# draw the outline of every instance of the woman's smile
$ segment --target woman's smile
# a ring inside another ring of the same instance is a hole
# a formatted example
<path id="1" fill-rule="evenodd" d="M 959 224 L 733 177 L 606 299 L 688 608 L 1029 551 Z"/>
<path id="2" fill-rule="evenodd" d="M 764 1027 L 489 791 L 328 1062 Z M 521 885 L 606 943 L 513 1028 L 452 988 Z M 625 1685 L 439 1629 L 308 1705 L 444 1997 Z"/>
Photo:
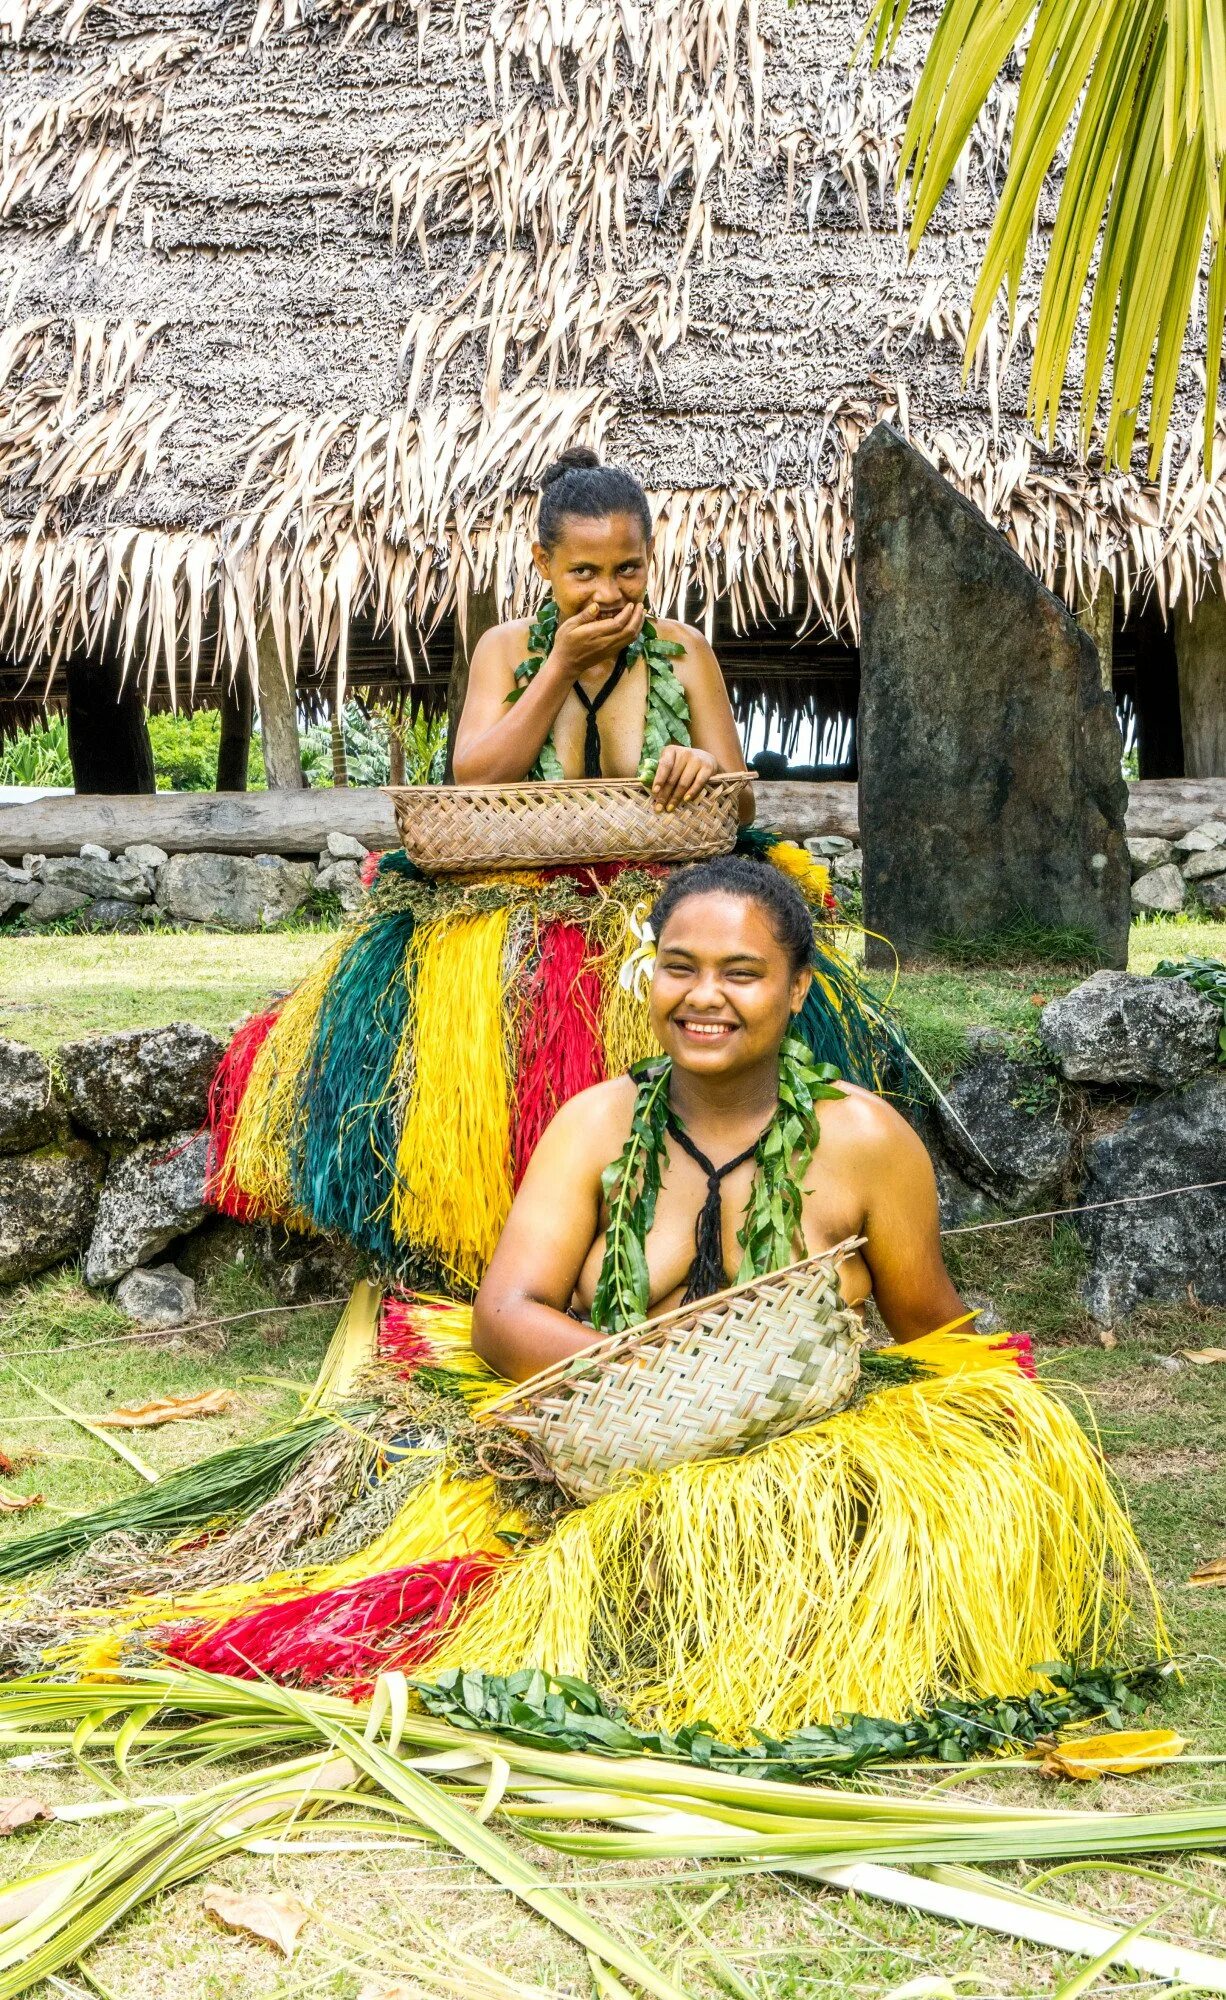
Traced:
<path id="1" fill-rule="evenodd" d="M 673 1015 L 673 1024 L 689 1037 L 695 1040 L 711 1043 L 725 1040 L 737 1031 L 739 1024 L 735 1021 L 703 1019 Z"/>

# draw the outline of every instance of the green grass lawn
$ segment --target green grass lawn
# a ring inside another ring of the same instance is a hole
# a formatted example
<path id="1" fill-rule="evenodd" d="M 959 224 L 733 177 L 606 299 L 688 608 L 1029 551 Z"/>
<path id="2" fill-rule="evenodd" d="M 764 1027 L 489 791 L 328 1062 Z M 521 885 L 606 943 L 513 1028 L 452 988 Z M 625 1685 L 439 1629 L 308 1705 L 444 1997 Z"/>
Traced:
<path id="1" fill-rule="evenodd" d="M 1154 1567 L 1185 1673 L 1155 1718 L 1183 1731 L 1200 1754 L 1226 1752 L 1226 1591 L 1188 1588 L 1195 1564 L 1226 1552 L 1226 1365 L 1193 1366 L 1182 1350 L 1226 1346 L 1226 1313 L 1187 1302 L 1140 1311 L 1107 1348 L 1077 1299 L 1083 1254 L 1068 1225 L 1031 1224 L 949 1242 L 955 1281 L 991 1297 L 1007 1325 L 1033 1331 L 1046 1377 L 1088 1404 Z M 3 1492 L 42 1493 L 39 1510 L 0 1522 L 0 1534 L 15 1535 L 133 1489 L 138 1476 L 101 1443 L 39 1399 L 37 1387 L 87 1415 L 154 1395 L 231 1385 L 240 1399 L 228 1416 L 129 1434 L 134 1449 L 159 1472 L 279 1426 L 316 1370 L 337 1315 L 334 1306 L 281 1311 L 250 1265 L 218 1268 L 202 1286 L 199 1328 L 137 1341 L 115 1306 L 88 1293 L 73 1272 L 54 1274 L 0 1298 L 0 1451 L 39 1455 Z M 498 1968 L 507 1985 L 456 1975 L 461 2000 L 592 1993 L 587 1966 L 549 1927 L 439 1848 L 388 1853 L 234 1857 L 209 1878 L 235 1888 L 293 1890 L 316 1912 L 292 1966 L 258 1944 L 220 1933 L 202 1912 L 203 1883 L 190 1884 L 131 1916 L 70 1977 L 32 1989 L 39 2000 L 96 1993 L 109 2000 L 296 2000 L 309 1994 L 356 2000 L 363 1982 L 332 1925 L 339 1915 L 387 1944 L 387 1969 L 423 1926 Z M 557 1879 L 574 1883 L 591 1912 L 647 1947 L 696 2000 L 732 1993 L 760 2000 L 877 2000 L 924 1976 L 957 1982 L 958 1994 L 1053 2000 L 1078 1967 L 1051 1954 L 782 1877 L 762 1880 L 688 1866 L 581 1865 L 525 1849 Z M 162 937 L 62 938 L 0 943 L 0 1031 L 49 1046 L 78 1032 L 186 1017 L 222 1030 L 238 1014 L 299 975 L 321 948 L 318 936 Z M 926 1063 L 948 1075 L 974 1023 L 992 1022 L 1024 1037 L 1033 1031 L 1037 1002 L 1073 982 L 1024 970 L 913 973 L 900 981 L 897 1003 Z M 1127 1926 L 1148 1915 L 1159 1932 L 1226 1955 L 1221 1904 L 1192 1895 L 1191 1885 L 1226 1895 L 1226 1867 L 1212 1856 L 1156 1866 L 1182 1887 L 1173 1888 L 1115 1871 L 1065 1876 L 1050 1889 Z M 1216 1765 L 1063 1791 L 1034 1775 L 979 1785 L 984 1795 L 1137 1808 L 1226 1797 Z M 1223 927 L 1163 923 L 1133 931 L 1133 964 L 1147 970 L 1163 955 L 1223 954 Z M 0 1795 L 37 1791 L 51 1799 L 98 1795 L 90 1779 L 67 1768 L 0 1770 Z M 84 1830 L 56 1826 L 9 1842 L 7 1876 L 85 1846 Z M 1155 1989 L 1108 1971 L 1093 1976 L 1090 1994 Z M 202 1778 L 160 1770 L 158 1787 L 189 1789 Z M 985 1522 L 985 1532 L 1008 1537 L 1009 1522 Z M 1023 1882 L 1034 1872 L 1020 1867 L 997 1872 Z M 405 1993 L 440 1991 L 419 1981 Z"/>

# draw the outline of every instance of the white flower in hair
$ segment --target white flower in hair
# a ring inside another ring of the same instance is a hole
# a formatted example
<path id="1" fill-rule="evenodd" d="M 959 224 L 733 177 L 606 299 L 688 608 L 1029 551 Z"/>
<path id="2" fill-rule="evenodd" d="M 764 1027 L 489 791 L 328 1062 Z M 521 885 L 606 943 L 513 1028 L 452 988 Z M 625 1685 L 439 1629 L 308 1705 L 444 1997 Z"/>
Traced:
<path id="1" fill-rule="evenodd" d="M 655 936 L 647 914 L 651 906 L 645 898 L 626 914 L 627 926 L 637 942 L 627 955 L 620 969 L 618 976 L 620 986 L 640 1001 L 644 999 L 651 982 L 656 955 Z"/>

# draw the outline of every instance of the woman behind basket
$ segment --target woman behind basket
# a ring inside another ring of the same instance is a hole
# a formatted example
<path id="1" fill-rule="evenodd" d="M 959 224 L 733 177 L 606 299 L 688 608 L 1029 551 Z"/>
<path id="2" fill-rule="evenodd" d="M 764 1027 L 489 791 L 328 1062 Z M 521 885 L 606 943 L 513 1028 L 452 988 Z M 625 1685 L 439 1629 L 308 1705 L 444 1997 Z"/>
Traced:
<path id="1" fill-rule="evenodd" d="M 786 876 L 738 856 L 695 865 L 672 875 L 651 913 L 657 948 L 651 990 L 651 1025 L 665 1057 L 573 1097 L 554 1118 L 533 1156 L 476 1303 L 473 1345 L 502 1374 L 518 1380 L 585 1346 L 599 1336 L 857 1237 L 865 1240 L 841 1265 L 844 1297 L 859 1306 L 871 1291 L 890 1331 L 903 1342 L 967 1316 L 942 1262 L 935 1177 L 924 1147 L 902 1117 L 880 1097 L 841 1080 L 788 1033 L 810 987 L 814 935 L 809 908 Z M 651 1134 L 630 1155 L 632 1126 Z M 654 1205 L 641 1196 L 659 1178 Z"/>
<path id="2" fill-rule="evenodd" d="M 693 627 L 649 617 L 645 603 L 653 530 L 646 493 L 629 472 L 601 465 L 594 452 L 578 447 L 565 454 L 544 474 L 533 558 L 549 593 L 535 618 L 501 625 L 483 635 L 474 652 L 454 753 L 454 777 L 460 784 L 496 784 L 529 778 L 640 777 L 651 783 L 654 806 L 661 812 L 697 796 L 714 772 L 746 769 L 721 671 L 707 640 Z"/>

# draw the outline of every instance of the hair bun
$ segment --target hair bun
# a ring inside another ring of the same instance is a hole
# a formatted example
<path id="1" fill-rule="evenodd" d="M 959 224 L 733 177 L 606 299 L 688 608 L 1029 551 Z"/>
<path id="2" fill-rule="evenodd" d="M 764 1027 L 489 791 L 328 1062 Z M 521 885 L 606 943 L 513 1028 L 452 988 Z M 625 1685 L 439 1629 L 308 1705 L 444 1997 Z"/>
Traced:
<path id="1" fill-rule="evenodd" d="M 601 462 L 597 454 L 590 447 L 579 445 L 568 449 L 544 471 L 540 479 L 540 490 L 545 490 L 572 471 L 599 469 Z"/>

